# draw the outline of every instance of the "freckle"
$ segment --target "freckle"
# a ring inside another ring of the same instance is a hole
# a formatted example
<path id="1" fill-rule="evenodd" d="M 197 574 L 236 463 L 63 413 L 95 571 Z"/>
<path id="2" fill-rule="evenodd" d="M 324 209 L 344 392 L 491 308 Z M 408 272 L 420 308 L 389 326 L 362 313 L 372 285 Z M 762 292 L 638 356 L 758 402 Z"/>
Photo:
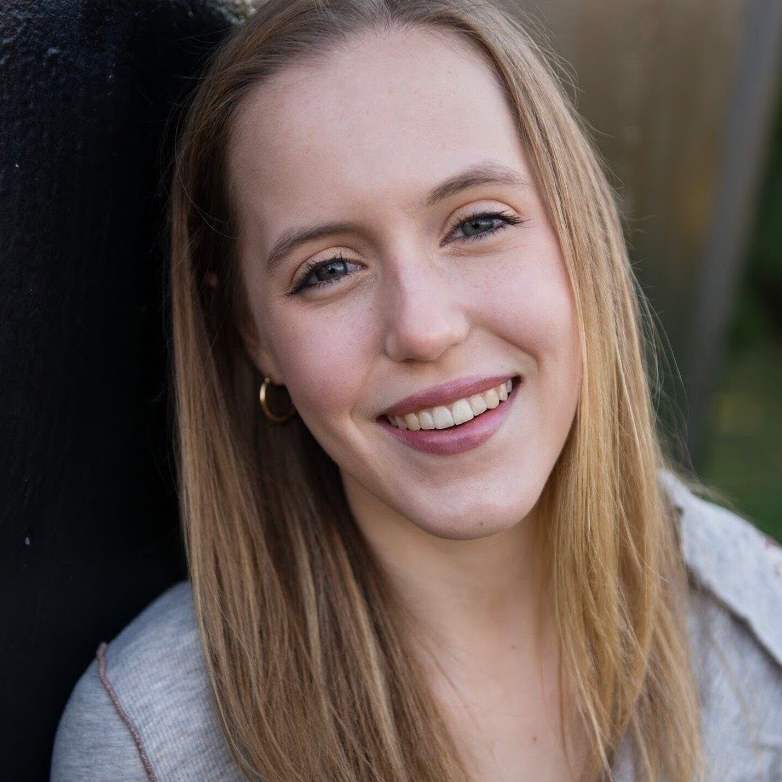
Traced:
<path id="1" fill-rule="evenodd" d="M 511 644 L 510 647 L 512 650 L 516 650 L 516 648 L 517 648 L 515 644 Z"/>
<path id="2" fill-rule="evenodd" d="M 539 738 L 535 735 L 533 735 L 532 738 L 533 743 L 536 743 L 538 739 Z"/>

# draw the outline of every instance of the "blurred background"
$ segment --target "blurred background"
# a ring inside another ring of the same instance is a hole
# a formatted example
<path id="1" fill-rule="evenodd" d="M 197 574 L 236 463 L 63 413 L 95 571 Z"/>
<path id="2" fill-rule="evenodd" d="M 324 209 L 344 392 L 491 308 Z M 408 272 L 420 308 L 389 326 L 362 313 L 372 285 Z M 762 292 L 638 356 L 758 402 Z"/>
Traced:
<path id="1" fill-rule="evenodd" d="M 588 121 L 622 202 L 635 270 L 657 316 L 662 350 L 660 416 L 671 454 L 735 509 L 778 540 L 782 540 L 782 99 L 782 3 L 778 0 L 507 0 L 503 5 L 520 14 L 561 61 L 562 72 L 579 109 Z"/>
<path id="2" fill-rule="evenodd" d="M 4 779 L 47 781 L 53 735 L 68 697 L 102 640 L 110 640 L 162 591 L 186 576 L 172 463 L 172 436 L 166 369 L 170 365 L 165 276 L 164 182 L 177 117 L 210 51 L 251 9 L 253 0 L 4 0 L 0 5 L 0 498 L 0 741 Z M 658 414 L 672 455 L 762 529 L 782 541 L 782 4 L 779 0 L 497 0 L 524 17 L 536 38 L 549 41 L 579 110 L 587 119 L 620 197 L 635 269 L 658 318 L 663 350 Z"/>

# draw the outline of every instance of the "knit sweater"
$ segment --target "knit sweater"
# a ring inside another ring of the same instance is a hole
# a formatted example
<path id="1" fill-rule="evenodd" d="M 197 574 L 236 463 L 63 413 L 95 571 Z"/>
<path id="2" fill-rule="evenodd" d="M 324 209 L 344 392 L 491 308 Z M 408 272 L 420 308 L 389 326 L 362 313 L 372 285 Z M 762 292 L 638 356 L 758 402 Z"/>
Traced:
<path id="1" fill-rule="evenodd" d="M 245 779 L 228 750 L 217 719 L 196 624 L 190 582 L 185 579 L 159 596 L 109 643 L 102 643 L 72 692 L 56 730 L 51 769 L 51 782 L 241 782 Z M 734 513 L 697 497 L 671 476 L 664 476 L 665 484 L 679 513 L 682 547 L 690 581 L 688 630 L 699 691 L 707 779 L 714 782 L 782 782 L 782 549 Z M 632 753 L 626 740 L 613 767 L 615 782 L 633 782 Z"/>

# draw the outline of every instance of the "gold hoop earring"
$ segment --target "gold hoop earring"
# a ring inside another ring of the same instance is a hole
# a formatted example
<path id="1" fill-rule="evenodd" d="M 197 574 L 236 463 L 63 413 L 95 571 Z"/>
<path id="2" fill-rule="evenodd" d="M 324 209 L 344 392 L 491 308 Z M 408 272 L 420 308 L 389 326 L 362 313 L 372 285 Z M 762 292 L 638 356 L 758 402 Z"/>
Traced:
<path id="1" fill-rule="evenodd" d="M 286 414 L 280 415 L 273 414 L 267 405 L 266 398 L 267 386 L 272 383 L 269 377 L 265 377 L 263 382 L 260 387 L 259 396 L 260 404 L 267 418 L 272 421 L 279 423 L 281 423 L 289 419 L 296 411 L 295 407 L 291 404 L 291 408 Z"/>

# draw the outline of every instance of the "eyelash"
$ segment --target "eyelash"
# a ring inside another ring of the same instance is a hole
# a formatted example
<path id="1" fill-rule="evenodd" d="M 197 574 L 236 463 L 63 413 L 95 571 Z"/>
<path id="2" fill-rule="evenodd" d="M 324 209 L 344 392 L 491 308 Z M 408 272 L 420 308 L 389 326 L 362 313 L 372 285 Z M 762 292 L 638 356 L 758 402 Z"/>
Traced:
<path id="1" fill-rule="evenodd" d="M 511 225 L 518 225 L 525 221 L 520 217 L 497 212 L 478 212 L 462 219 L 454 226 L 457 228 L 467 223 L 481 219 L 488 218 L 502 220 L 501 224 L 481 233 L 471 236 L 462 237 L 462 241 L 473 241 L 482 239 L 495 234 Z M 287 295 L 292 296 L 298 295 L 304 290 L 310 290 L 333 284 L 339 280 L 322 280 L 310 285 L 304 284 L 311 273 L 320 268 L 336 262 L 355 263 L 339 254 L 327 260 L 314 262 L 306 266 L 299 281 Z"/>

